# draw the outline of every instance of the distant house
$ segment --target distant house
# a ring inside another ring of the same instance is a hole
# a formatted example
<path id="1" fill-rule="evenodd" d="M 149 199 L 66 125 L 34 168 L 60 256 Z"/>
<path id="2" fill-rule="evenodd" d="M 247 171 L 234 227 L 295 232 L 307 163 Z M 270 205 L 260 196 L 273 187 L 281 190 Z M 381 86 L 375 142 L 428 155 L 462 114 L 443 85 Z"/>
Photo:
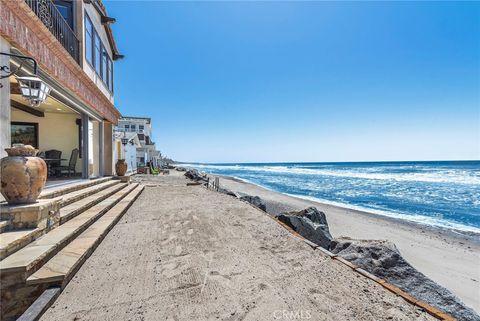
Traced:
<path id="1" fill-rule="evenodd" d="M 140 135 L 135 132 L 114 131 L 114 163 L 119 159 L 124 159 L 127 164 L 127 173 L 135 173 L 137 170 L 137 149 L 142 147 L 138 136 Z"/>
<path id="2" fill-rule="evenodd" d="M 0 156 L 5 156 L 4 148 L 16 143 L 32 144 L 42 152 L 57 150 L 61 153 L 62 164 L 68 163 L 74 149 L 79 149 L 79 157 L 75 166 L 80 177 L 89 178 L 113 174 L 113 129 L 121 115 L 114 105 L 114 62 L 122 57 L 117 48 L 110 25 L 116 20 L 108 15 L 104 6 L 100 0 L 78 1 L 34 0 L 2 1 L 0 3 L 0 52 L 7 55 L 0 55 L 0 67 L 7 66 L 1 70 L 0 101 L 1 112 L 0 123 Z M 37 106 L 25 99 L 16 77 L 34 76 L 33 64 L 31 60 L 12 55 L 28 56 L 36 60 L 39 66 L 38 77 L 51 89 L 46 100 Z M 17 72 L 10 75 L 8 70 Z"/>
<path id="3" fill-rule="evenodd" d="M 139 140 L 141 144 L 141 147 L 137 148 L 137 166 L 141 167 L 145 166 L 148 162 L 152 162 L 157 165 L 160 159 L 160 152 L 156 150 L 155 143 L 151 140 L 152 132 L 152 125 L 151 118 L 145 117 L 134 117 L 126 116 L 119 119 L 118 125 L 115 129 L 116 132 L 132 132 L 137 133 Z"/>

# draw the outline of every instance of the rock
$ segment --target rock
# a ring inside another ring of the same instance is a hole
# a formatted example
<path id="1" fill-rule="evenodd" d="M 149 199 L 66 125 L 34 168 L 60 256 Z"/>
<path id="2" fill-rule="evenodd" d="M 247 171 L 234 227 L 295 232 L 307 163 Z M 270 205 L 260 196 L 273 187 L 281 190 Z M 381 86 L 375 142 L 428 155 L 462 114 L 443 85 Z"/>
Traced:
<path id="1" fill-rule="evenodd" d="M 248 202 L 258 208 L 266 212 L 266 205 L 261 198 L 257 196 L 246 195 L 241 197 L 240 198 L 240 199 Z"/>
<path id="2" fill-rule="evenodd" d="M 435 307 L 446 312 L 459 320 L 472 321 L 480 321 L 480 316 L 461 302 L 459 298 L 449 291 L 428 278 L 409 264 L 402 256 L 394 244 L 388 241 L 372 240 L 355 240 L 343 237 L 333 240 L 330 248 L 331 252 L 340 256 L 356 265 L 396 286 L 415 297 L 426 302 Z"/>
<path id="3" fill-rule="evenodd" d="M 306 239 L 328 250 L 332 240 L 325 214 L 314 207 L 310 207 L 301 211 L 296 211 L 284 213 L 277 216 L 278 219 L 289 226 Z"/>
<path id="4" fill-rule="evenodd" d="M 228 195 L 235 197 L 237 197 L 237 196 L 233 191 L 223 188 L 219 187 L 218 192 Z"/>
<path id="5" fill-rule="evenodd" d="M 178 171 L 185 172 L 188 170 L 186 168 L 182 167 L 176 167 L 177 172 Z"/>
<path id="6" fill-rule="evenodd" d="M 184 175 L 188 178 L 189 178 L 195 181 L 204 180 L 205 180 L 205 178 L 201 176 L 202 175 L 198 172 L 199 171 L 195 169 L 191 169 L 187 171 L 186 171 Z"/>

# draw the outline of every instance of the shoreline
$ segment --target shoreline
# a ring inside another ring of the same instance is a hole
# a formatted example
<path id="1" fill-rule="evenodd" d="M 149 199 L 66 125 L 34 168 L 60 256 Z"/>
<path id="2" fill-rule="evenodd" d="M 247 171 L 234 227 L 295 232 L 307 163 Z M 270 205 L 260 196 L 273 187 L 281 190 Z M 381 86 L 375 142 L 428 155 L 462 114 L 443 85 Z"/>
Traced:
<path id="1" fill-rule="evenodd" d="M 275 193 L 306 201 L 320 204 L 323 206 L 329 206 L 356 212 L 358 214 L 373 216 L 378 216 L 396 223 L 410 225 L 419 228 L 430 229 L 434 232 L 451 234 L 450 237 L 457 237 L 469 239 L 471 241 L 480 245 L 480 232 L 469 230 L 459 228 L 436 225 L 407 218 L 400 217 L 400 215 L 405 215 L 405 214 L 389 212 L 386 210 L 378 210 L 358 207 L 354 205 L 318 199 L 317 198 L 291 194 L 276 191 L 261 185 L 237 177 L 215 174 L 207 174 L 211 176 L 216 176 L 241 183 L 249 184 L 269 191 Z M 462 225 L 467 228 L 470 226 Z"/>
<path id="2" fill-rule="evenodd" d="M 220 185 L 236 193 L 258 196 L 266 203 L 268 212 L 272 214 L 295 210 L 300 210 L 310 206 L 315 206 L 326 214 L 332 236 L 335 237 L 346 236 L 358 239 L 381 239 L 388 240 L 394 243 L 407 261 L 421 272 L 434 281 L 448 289 L 460 298 L 466 305 L 472 307 L 478 314 L 480 310 L 480 271 L 478 267 L 480 263 L 480 238 L 478 233 L 462 231 L 429 225 L 393 217 L 307 199 L 270 190 L 258 185 L 230 176 L 207 174 L 211 176 L 217 176 L 221 178 Z"/>

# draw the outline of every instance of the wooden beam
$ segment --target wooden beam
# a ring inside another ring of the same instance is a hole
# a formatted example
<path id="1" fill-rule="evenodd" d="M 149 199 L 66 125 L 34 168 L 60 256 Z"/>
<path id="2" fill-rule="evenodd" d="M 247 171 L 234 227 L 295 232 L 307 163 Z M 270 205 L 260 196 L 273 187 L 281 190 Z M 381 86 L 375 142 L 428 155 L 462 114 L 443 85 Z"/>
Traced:
<path id="1" fill-rule="evenodd" d="M 105 16 L 101 16 L 101 24 L 103 25 L 108 24 L 112 24 L 116 22 L 116 19 L 111 17 Z"/>
<path id="2" fill-rule="evenodd" d="M 18 83 L 16 83 L 10 82 L 10 93 L 13 94 L 21 94 L 21 91 L 19 86 Z"/>
<path id="3" fill-rule="evenodd" d="M 13 100 L 10 101 L 12 107 L 20 110 L 35 116 L 38 117 L 45 117 L 44 112 L 25 105 Z"/>

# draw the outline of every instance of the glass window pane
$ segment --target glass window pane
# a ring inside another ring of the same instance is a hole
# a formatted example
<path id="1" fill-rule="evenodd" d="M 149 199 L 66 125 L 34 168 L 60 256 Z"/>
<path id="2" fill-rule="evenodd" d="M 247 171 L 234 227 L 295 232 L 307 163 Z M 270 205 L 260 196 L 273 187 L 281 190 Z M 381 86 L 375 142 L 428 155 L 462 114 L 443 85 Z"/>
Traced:
<path id="1" fill-rule="evenodd" d="M 93 48 L 92 44 L 93 38 L 92 40 L 93 30 L 93 26 L 88 16 L 85 16 L 85 56 L 87 61 L 92 65 L 93 65 Z"/>
<path id="2" fill-rule="evenodd" d="M 55 1 L 54 4 L 60 13 L 72 30 L 74 29 L 73 22 L 73 2 L 69 1 Z"/>
<path id="3" fill-rule="evenodd" d="M 110 90 L 110 72 L 109 70 L 110 66 L 109 62 L 109 58 L 107 55 L 106 60 L 106 84 L 108 89 Z"/>
<path id="4" fill-rule="evenodd" d="M 109 87 L 110 91 L 114 92 L 113 91 L 113 81 L 114 83 L 113 78 L 114 80 L 113 75 L 113 63 L 111 59 L 109 59 Z"/>
<path id="5" fill-rule="evenodd" d="M 95 54 L 95 69 L 99 76 L 100 75 L 101 77 L 101 42 L 99 37 L 97 33 L 95 32 L 94 36 L 95 42 L 94 41 L 95 46 L 94 50 Z"/>
<path id="6" fill-rule="evenodd" d="M 107 77 L 108 79 L 107 66 L 107 61 L 108 55 L 104 47 L 102 45 L 102 78 L 105 84 L 109 83 L 108 82 Z"/>

